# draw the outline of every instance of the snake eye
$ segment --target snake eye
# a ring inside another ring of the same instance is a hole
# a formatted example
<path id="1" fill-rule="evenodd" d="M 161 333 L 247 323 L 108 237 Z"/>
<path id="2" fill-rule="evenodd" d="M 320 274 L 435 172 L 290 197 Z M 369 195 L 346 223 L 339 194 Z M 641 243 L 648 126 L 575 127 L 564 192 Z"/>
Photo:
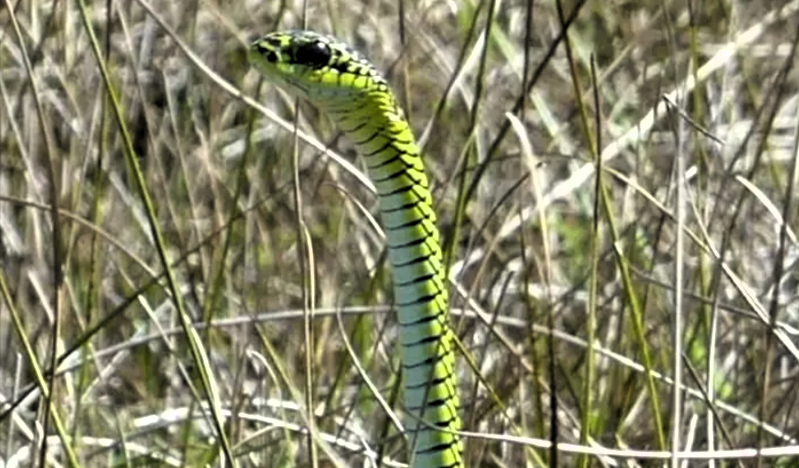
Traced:
<path id="1" fill-rule="evenodd" d="M 320 68 L 328 65 L 331 59 L 331 52 L 329 47 L 324 43 L 319 41 L 316 41 L 299 46 L 295 51 L 294 56 L 295 62 L 315 68 Z"/>

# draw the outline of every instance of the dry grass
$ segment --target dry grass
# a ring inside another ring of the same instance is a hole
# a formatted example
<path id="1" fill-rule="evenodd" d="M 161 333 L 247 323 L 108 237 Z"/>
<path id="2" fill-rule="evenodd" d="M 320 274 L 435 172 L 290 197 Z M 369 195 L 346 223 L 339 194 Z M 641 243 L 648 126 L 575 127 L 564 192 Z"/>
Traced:
<path id="1" fill-rule="evenodd" d="M 490 16 L 491 2 L 364 2 L 311 1 L 307 13 L 309 28 L 332 33 L 363 50 L 388 74 L 423 143 L 451 263 L 454 324 L 472 362 L 461 359 L 462 402 L 470 466 L 660 466 L 652 457 L 677 448 L 719 458 L 689 461 L 690 466 L 793 466 L 797 444 L 797 277 L 796 204 L 792 193 L 796 177 L 799 74 L 795 68 L 799 2 L 537 2 L 503 1 Z M 406 443 L 388 416 L 398 411 L 396 325 L 373 195 L 361 175 L 350 146 L 316 110 L 301 104 L 299 143 L 291 136 L 295 102 L 250 71 L 240 52 L 259 33 L 302 25 L 302 2 L 133 1 L 91 3 L 86 10 L 100 49 L 95 57 L 78 2 L 19 2 L 0 6 L 0 398 L 0 423 L 0 467 L 36 466 L 46 429 L 49 466 L 223 466 L 225 456 L 244 466 L 364 466 L 365 455 L 391 467 L 406 461 Z M 106 67 L 120 114 L 107 94 L 100 63 Z M 295 169 L 299 175 L 300 210 L 292 193 Z M 759 459 L 734 449 L 768 448 Z M 60 371 L 54 380 L 47 371 L 57 357 Z M 563 20 L 569 21 L 568 47 L 561 37 Z M 556 453 L 545 448 L 552 438 L 562 444 Z M 597 184 L 596 154 L 604 156 Z M 673 393 L 675 375 L 683 392 Z"/>

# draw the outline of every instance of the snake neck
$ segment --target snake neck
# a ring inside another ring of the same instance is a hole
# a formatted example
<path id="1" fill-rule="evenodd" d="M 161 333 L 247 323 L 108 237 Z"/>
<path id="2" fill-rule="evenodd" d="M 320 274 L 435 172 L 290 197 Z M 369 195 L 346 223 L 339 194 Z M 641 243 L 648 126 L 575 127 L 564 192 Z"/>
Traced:
<path id="1" fill-rule="evenodd" d="M 401 358 L 404 377 L 404 400 L 407 413 L 406 426 L 414 453 L 411 467 L 462 467 L 462 442 L 452 431 L 460 430 L 453 336 L 449 323 L 446 278 L 428 180 L 412 131 L 391 96 L 381 95 L 325 103 L 327 112 L 355 145 L 358 152 L 365 160 L 369 174 L 377 189 L 380 213 L 387 237 L 388 259 L 392 268 L 394 295 L 400 326 Z"/>

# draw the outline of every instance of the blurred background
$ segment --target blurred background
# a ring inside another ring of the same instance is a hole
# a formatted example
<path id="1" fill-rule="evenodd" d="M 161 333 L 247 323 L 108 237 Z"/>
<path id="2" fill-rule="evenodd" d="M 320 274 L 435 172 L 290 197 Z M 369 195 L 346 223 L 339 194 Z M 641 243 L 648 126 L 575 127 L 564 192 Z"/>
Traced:
<path id="1" fill-rule="evenodd" d="M 340 1 L 5 1 L 0 10 L 0 466 L 230 466 L 230 457 L 239 467 L 404 466 L 407 442 L 393 422 L 400 415 L 396 316 L 375 199 L 352 147 L 324 115 L 269 84 L 248 67 L 244 53 L 249 42 L 268 31 L 307 28 L 335 36 L 367 55 L 390 81 L 423 148 L 451 275 L 452 320 L 463 347 L 458 364 L 469 466 L 660 466 L 670 450 L 718 452 L 718 461 L 690 460 L 671 466 L 795 466 L 799 367 L 796 214 L 799 1 L 592 1 L 560 0 Z M 586 447 L 587 456 L 566 445 L 556 452 L 546 448 L 550 440 Z M 769 447 L 762 457 L 726 450 Z"/>

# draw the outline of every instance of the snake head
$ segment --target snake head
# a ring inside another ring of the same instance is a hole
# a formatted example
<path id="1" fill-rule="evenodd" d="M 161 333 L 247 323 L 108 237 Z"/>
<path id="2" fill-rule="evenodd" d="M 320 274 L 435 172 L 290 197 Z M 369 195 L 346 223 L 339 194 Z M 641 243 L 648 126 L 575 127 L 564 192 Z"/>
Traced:
<path id="1" fill-rule="evenodd" d="M 379 89 L 385 89 L 386 83 L 375 68 L 359 53 L 331 37 L 308 31 L 287 31 L 268 34 L 254 41 L 249 48 L 248 54 L 249 62 L 271 81 L 287 90 L 317 103 L 336 98 L 351 99 Z"/>

